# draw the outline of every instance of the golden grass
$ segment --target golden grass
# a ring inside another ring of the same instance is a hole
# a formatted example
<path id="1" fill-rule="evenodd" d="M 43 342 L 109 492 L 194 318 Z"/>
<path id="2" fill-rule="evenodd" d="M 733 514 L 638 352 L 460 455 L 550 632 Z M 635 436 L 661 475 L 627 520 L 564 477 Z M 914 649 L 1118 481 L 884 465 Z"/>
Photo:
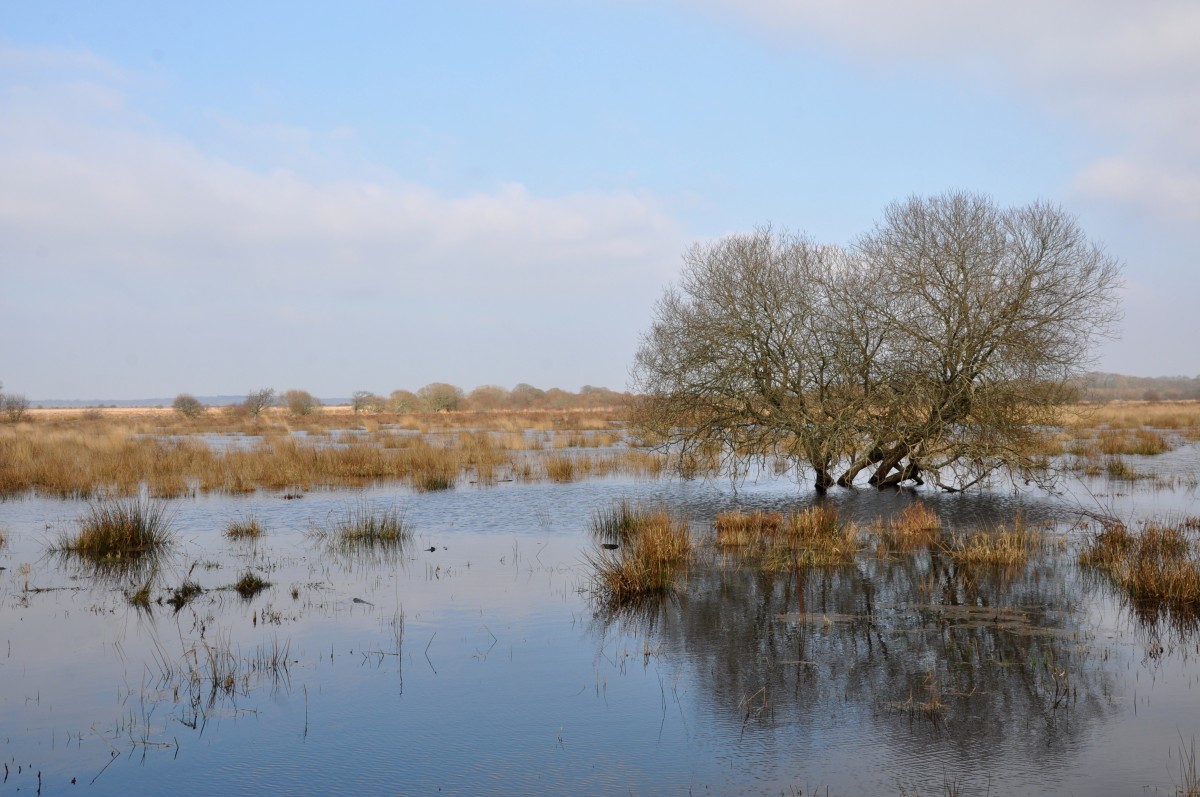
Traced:
<path id="1" fill-rule="evenodd" d="M 612 413 L 457 414 L 453 423 L 486 422 L 491 428 L 446 428 L 421 434 L 402 434 L 387 416 L 358 417 L 334 412 L 306 418 L 298 436 L 296 419 L 272 413 L 252 422 L 215 412 L 194 420 L 173 414 L 54 415 L 37 422 L 0 428 L 0 495 L 13 495 L 33 491 L 52 496 L 135 495 L 145 491 L 156 497 L 175 497 L 215 491 L 231 493 L 370 485 L 383 482 L 407 482 L 420 491 L 450 489 L 463 477 L 484 484 L 514 478 L 566 481 L 618 472 L 654 477 L 663 474 L 667 460 L 662 454 L 627 448 L 586 448 L 572 453 L 534 453 L 523 428 L 549 426 L 549 436 L 580 434 L 573 426 L 604 428 L 586 435 L 589 443 L 616 440 Z M 436 418 L 444 427 L 449 422 L 440 414 Z M 219 435 L 215 442 L 198 434 Z"/>
<path id="2" fill-rule="evenodd" d="M 691 551 L 691 539 L 686 521 L 675 517 L 665 508 L 642 509 L 622 502 L 608 511 L 602 511 L 593 517 L 593 531 L 599 538 L 616 539 L 615 549 L 603 549 L 587 558 L 593 570 L 594 593 L 608 608 L 618 608 L 666 593 L 671 589 L 677 574 L 686 563 Z"/>
<path id="3" fill-rule="evenodd" d="M 857 527 L 853 523 L 841 523 L 836 507 L 828 504 L 819 504 L 800 511 L 790 511 L 786 514 L 757 512 L 743 513 L 739 511 L 722 513 L 714 521 L 718 546 L 739 549 L 758 558 L 763 570 L 783 570 L 801 567 L 826 567 L 852 563 L 861 546 Z"/>
<path id="4" fill-rule="evenodd" d="M 994 530 L 977 532 L 969 535 L 953 534 L 939 543 L 940 550 L 957 563 L 965 565 L 979 565 L 1013 567 L 1025 565 L 1031 556 L 1041 548 L 1043 541 L 1039 530 L 1026 527 L 1018 520 L 1011 529 L 1001 526 Z"/>
<path id="5" fill-rule="evenodd" d="M 1178 431 L 1194 439 L 1200 434 L 1200 401 L 1135 402 L 1125 401 L 1099 405 L 1077 405 L 1067 408 L 1065 415 L 1065 424 L 1068 430 L 1077 436 L 1086 431 L 1101 429 L 1135 429 L 1142 428 Z"/>
<path id="6" fill-rule="evenodd" d="M 237 540 L 252 539 L 256 539 L 260 537 L 264 534 L 264 529 L 257 517 L 252 514 L 248 517 L 243 519 L 232 520 L 227 523 L 224 534 L 227 538 Z"/>
<path id="7" fill-rule="evenodd" d="M 939 517 L 923 503 L 913 502 L 892 518 L 877 524 L 878 540 L 877 553 L 882 558 L 894 553 L 907 553 L 915 550 L 928 548 L 939 540 L 941 535 L 941 522 Z"/>
<path id="8" fill-rule="evenodd" d="M 1087 542 L 1079 554 L 1080 565 L 1100 571 L 1121 588 L 1140 611 L 1157 614 L 1165 609 L 1179 619 L 1200 620 L 1200 566 L 1194 544 L 1186 534 L 1186 520 L 1182 524 L 1170 525 L 1155 521 L 1145 523 L 1139 534 L 1133 534 L 1122 524 L 1109 524 Z"/>

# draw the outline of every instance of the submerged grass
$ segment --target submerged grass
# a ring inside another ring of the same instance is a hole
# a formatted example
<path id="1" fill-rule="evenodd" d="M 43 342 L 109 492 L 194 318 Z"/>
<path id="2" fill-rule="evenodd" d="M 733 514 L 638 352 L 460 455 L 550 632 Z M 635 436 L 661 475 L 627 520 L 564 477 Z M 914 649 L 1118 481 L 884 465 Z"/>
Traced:
<path id="1" fill-rule="evenodd" d="M 826 567 L 852 563 L 861 546 L 857 527 L 852 523 L 842 523 L 835 506 L 828 504 L 819 504 L 806 509 L 787 513 L 729 512 L 718 515 L 714 522 L 718 546 L 740 550 L 758 558 L 763 570 L 781 570 L 799 567 Z"/>
<path id="2" fill-rule="evenodd" d="M 173 541 L 169 515 L 165 504 L 153 499 L 134 498 L 130 499 L 106 499 L 90 504 L 86 513 L 79 521 L 78 534 L 61 536 L 56 549 L 97 563 L 136 559 L 163 550 Z"/>
<path id="3" fill-rule="evenodd" d="M 1005 567 L 1016 567 L 1025 565 L 1031 556 L 1042 547 L 1043 541 L 1040 530 L 1026 526 L 1018 519 L 1010 529 L 1002 526 L 990 531 L 982 531 L 967 535 L 959 534 L 952 535 L 940 543 L 941 550 L 957 563 L 965 565 L 981 565 Z"/>
<path id="4" fill-rule="evenodd" d="M 247 518 L 229 521 L 225 530 L 225 536 L 230 539 L 237 540 L 256 539 L 260 537 L 264 534 L 264 529 L 261 523 L 254 514 L 252 514 Z"/>
<path id="5" fill-rule="evenodd" d="M 247 570 L 232 587 L 245 600 L 249 600 L 256 596 L 257 594 L 270 587 L 271 583 L 263 579 L 257 574 L 250 570 Z"/>
<path id="6" fill-rule="evenodd" d="M 686 565 L 691 549 L 691 539 L 686 521 L 672 515 L 667 509 L 633 507 L 623 501 L 608 512 L 598 513 L 593 520 L 593 531 L 598 538 L 616 540 L 597 553 L 588 556 L 587 560 L 594 572 L 594 592 L 608 608 L 615 609 L 669 592 L 679 571 Z"/>
<path id="7" fill-rule="evenodd" d="M 1186 521 L 1175 525 L 1148 520 L 1136 535 L 1120 523 L 1109 523 L 1086 542 L 1079 555 L 1079 564 L 1102 573 L 1121 589 L 1143 619 L 1154 621 L 1165 615 L 1181 626 L 1194 626 L 1200 619 L 1200 564 L 1194 542 L 1188 537 Z"/>
<path id="8" fill-rule="evenodd" d="M 406 518 L 404 510 L 394 505 L 384 508 L 373 507 L 365 502 L 361 502 L 347 509 L 341 516 L 332 518 L 327 526 L 315 529 L 317 534 L 344 548 L 379 547 L 401 546 L 412 539 L 413 530 Z"/>

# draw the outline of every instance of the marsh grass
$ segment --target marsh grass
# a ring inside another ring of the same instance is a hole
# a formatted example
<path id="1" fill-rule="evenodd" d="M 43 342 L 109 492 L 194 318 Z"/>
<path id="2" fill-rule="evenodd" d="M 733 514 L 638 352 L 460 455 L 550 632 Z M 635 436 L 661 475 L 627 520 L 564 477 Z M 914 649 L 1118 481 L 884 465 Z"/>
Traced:
<path id="1" fill-rule="evenodd" d="M 714 520 L 717 544 L 724 547 L 746 547 L 759 544 L 778 535 L 783 523 L 783 515 L 777 512 L 773 513 L 754 511 L 747 513 L 739 511 L 733 511 L 718 514 Z"/>
<path id="2" fill-rule="evenodd" d="M 607 514 L 601 512 L 593 520 L 593 532 L 599 538 L 620 540 L 615 550 L 601 550 L 586 557 L 593 571 L 594 593 L 607 608 L 614 609 L 665 594 L 672 589 L 676 576 L 686 565 L 692 546 L 689 530 L 685 520 L 675 517 L 665 508 L 630 507 L 627 502 L 622 502 Z"/>
<path id="3" fill-rule="evenodd" d="M 393 505 L 383 508 L 374 507 L 363 501 L 345 510 L 341 515 L 331 518 L 326 526 L 313 529 L 317 535 L 335 545 L 344 548 L 401 547 L 412 540 L 413 531 L 403 509 Z"/>
<path id="4" fill-rule="evenodd" d="M 251 515 L 243 519 L 231 520 L 227 523 L 224 534 L 228 538 L 234 540 L 250 540 L 257 539 L 264 534 L 264 528 L 255 515 Z"/>
<path id="5" fill-rule="evenodd" d="M 606 508 L 597 510 L 591 516 L 591 527 L 593 536 L 605 543 L 616 544 L 627 541 L 636 534 L 642 521 L 642 515 L 637 506 L 623 498 Z"/>
<path id="6" fill-rule="evenodd" d="M 926 549 L 938 542 L 941 536 L 942 525 L 939 517 L 922 502 L 912 502 L 896 515 L 877 524 L 877 534 L 878 540 L 877 553 L 882 558 L 894 553 L 909 553 L 916 550 Z"/>
<path id="7" fill-rule="evenodd" d="M 166 600 L 166 603 L 170 605 L 177 614 L 187 605 L 193 600 L 205 592 L 199 583 L 191 579 L 190 574 L 179 586 L 174 589 Z"/>
<path id="8" fill-rule="evenodd" d="M 64 533 L 53 549 L 80 557 L 94 563 L 112 563 L 135 560 L 161 552 L 173 542 L 174 536 L 170 528 L 171 518 L 164 503 L 153 499 L 106 499 L 89 504 L 87 512 L 79 519 L 79 531 L 73 536 Z"/>
<path id="9" fill-rule="evenodd" d="M 244 600 L 250 600 L 258 594 L 271 586 L 271 582 L 265 580 L 251 570 L 246 570 L 236 583 L 234 583 L 233 588 Z"/>
<path id="10" fill-rule="evenodd" d="M 1165 615 L 1180 626 L 1193 625 L 1200 619 L 1200 563 L 1194 542 L 1188 537 L 1186 525 L 1149 521 L 1143 524 L 1139 534 L 1133 534 L 1121 523 L 1108 524 L 1085 543 L 1079 555 L 1079 564 L 1102 573 L 1122 590 L 1142 619 L 1153 622 Z"/>
<path id="11" fill-rule="evenodd" d="M 953 534 L 939 542 L 940 550 L 958 564 L 1006 567 L 1023 567 L 1033 554 L 1043 547 L 1043 538 L 1039 529 L 1027 527 L 1019 518 L 1010 529 L 1002 525 L 994 530 L 980 531 L 970 534 Z"/>
<path id="12" fill-rule="evenodd" d="M 417 491 L 452 489 L 466 472 L 474 472 L 478 483 L 489 484 L 511 477 L 572 481 L 585 476 L 621 472 L 654 477 L 662 473 L 667 458 L 654 452 L 633 450 L 621 444 L 625 434 L 613 426 L 621 419 L 616 413 L 463 413 L 446 416 L 354 416 L 330 412 L 297 420 L 271 412 L 254 421 L 215 412 L 195 420 L 166 415 L 97 413 L 95 418 L 47 413 L 35 423 L 0 426 L 0 495 L 20 495 L 30 491 L 62 497 L 86 498 L 93 495 L 177 497 L 212 492 L 239 494 L 262 490 L 311 489 L 315 486 L 359 487 L 388 482 L 408 482 Z M 542 435 L 554 446 L 560 440 L 578 456 L 566 457 L 561 449 L 537 452 Z M 516 452 L 529 461 L 518 465 Z"/>
<path id="13" fill-rule="evenodd" d="M 760 567 L 765 570 L 783 570 L 801 567 L 828 567 L 852 563 L 861 547 L 858 528 L 854 523 L 842 523 L 835 505 L 819 504 L 805 509 L 786 513 L 730 512 L 719 514 L 713 523 L 718 546 L 736 550 L 750 557 L 757 557 Z"/>
<path id="14" fill-rule="evenodd" d="M 1136 455 L 1153 456 L 1171 450 L 1171 445 L 1165 436 L 1158 432 L 1148 429 L 1140 428 L 1131 430 L 1100 430 L 1098 437 L 1098 446 L 1101 453 L 1108 455 Z"/>
<path id="15" fill-rule="evenodd" d="M 548 479 L 555 482 L 564 483 L 573 481 L 578 477 L 580 469 L 576 467 L 576 458 L 570 455 L 547 455 L 544 460 L 545 471 Z"/>
<path id="16" fill-rule="evenodd" d="M 153 574 L 137 590 L 130 592 L 126 592 L 126 596 L 128 603 L 138 609 L 149 613 L 151 609 L 151 595 L 153 580 Z"/>

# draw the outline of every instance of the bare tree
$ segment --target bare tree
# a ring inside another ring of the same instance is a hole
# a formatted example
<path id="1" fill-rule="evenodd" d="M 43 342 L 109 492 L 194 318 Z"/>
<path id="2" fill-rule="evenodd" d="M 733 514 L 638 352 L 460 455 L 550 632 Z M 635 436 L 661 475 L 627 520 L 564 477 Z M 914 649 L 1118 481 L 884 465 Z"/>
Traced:
<path id="1" fill-rule="evenodd" d="M 16 423 L 22 420 L 28 410 L 30 402 L 26 396 L 22 394 L 3 394 L 0 398 L 0 406 L 7 420 L 12 423 Z"/>
<path id="2" fill-rule="evenodd" d="M 249 392 L 244 401 L 242 406 L 247 413 L 253 417 L 259 417 L 263 411 L 273 405 L 275 396 L 275 392 L 273 388 L 264 388 L 259 390 Z"/>
<path id="3" fill-rule="evenodd" d="M 1068 382 L 1087 364 L 1090 346 L 1118 317 L 1119 268 L 1115 260 L 1087 240 L 1070 215 L 1042 203 L 1006 210 L 977 195 L 954 193 L 890 205 L 877 227 L 847 251 L 766 229 L 694 247 L 687 253 L 679 289 L 667 290 L 638 352 L 633 373 L 635 387 L 645 394 L 636 421 L 679 451 L 706 450 L 734 473 L 756 458 L 783 457 L 812 471 L 817 489 L 851 485 L 866 470 L 869 483 L 881 487 L 928 478 L 947 490 L 975 485 L 1000 468 L 1020 471 L 1030 465 L 1031 440 L 1068 396 Z"/>

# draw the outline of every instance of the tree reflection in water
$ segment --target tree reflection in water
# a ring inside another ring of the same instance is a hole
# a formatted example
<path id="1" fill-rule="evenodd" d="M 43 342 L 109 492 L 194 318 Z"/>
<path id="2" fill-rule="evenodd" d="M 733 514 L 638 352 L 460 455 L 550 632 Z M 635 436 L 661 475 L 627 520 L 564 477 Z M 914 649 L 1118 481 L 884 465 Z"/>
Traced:
<path id="1" fill-rule="evenodd" d="M 597 608 L 594 630 L 601 639 L 617 634 L 642 637 L 665 657 L 681 661 L 713 715 L 746 733 L 787 729 L 803 736 L 829 720 L 857 729 L 851 734 L 883 743 L 896 761 L 957 754 L 951 766 L 986 764 L 992 757 L 1057 765 L 1080 744 L 1091 728 L 1115 711 L 1113 675 L 1082 608 L 1102 585 L 1083 576 L 1065 551 L 1049 549 L 1019 568 L 963 567 L 934 547 L 885 560 L 863 553 L 852 566 L 764 573 L 736 556 L 716 555 L 711 562 L 694 564 L 671 598 L 614 611 Z"/>

